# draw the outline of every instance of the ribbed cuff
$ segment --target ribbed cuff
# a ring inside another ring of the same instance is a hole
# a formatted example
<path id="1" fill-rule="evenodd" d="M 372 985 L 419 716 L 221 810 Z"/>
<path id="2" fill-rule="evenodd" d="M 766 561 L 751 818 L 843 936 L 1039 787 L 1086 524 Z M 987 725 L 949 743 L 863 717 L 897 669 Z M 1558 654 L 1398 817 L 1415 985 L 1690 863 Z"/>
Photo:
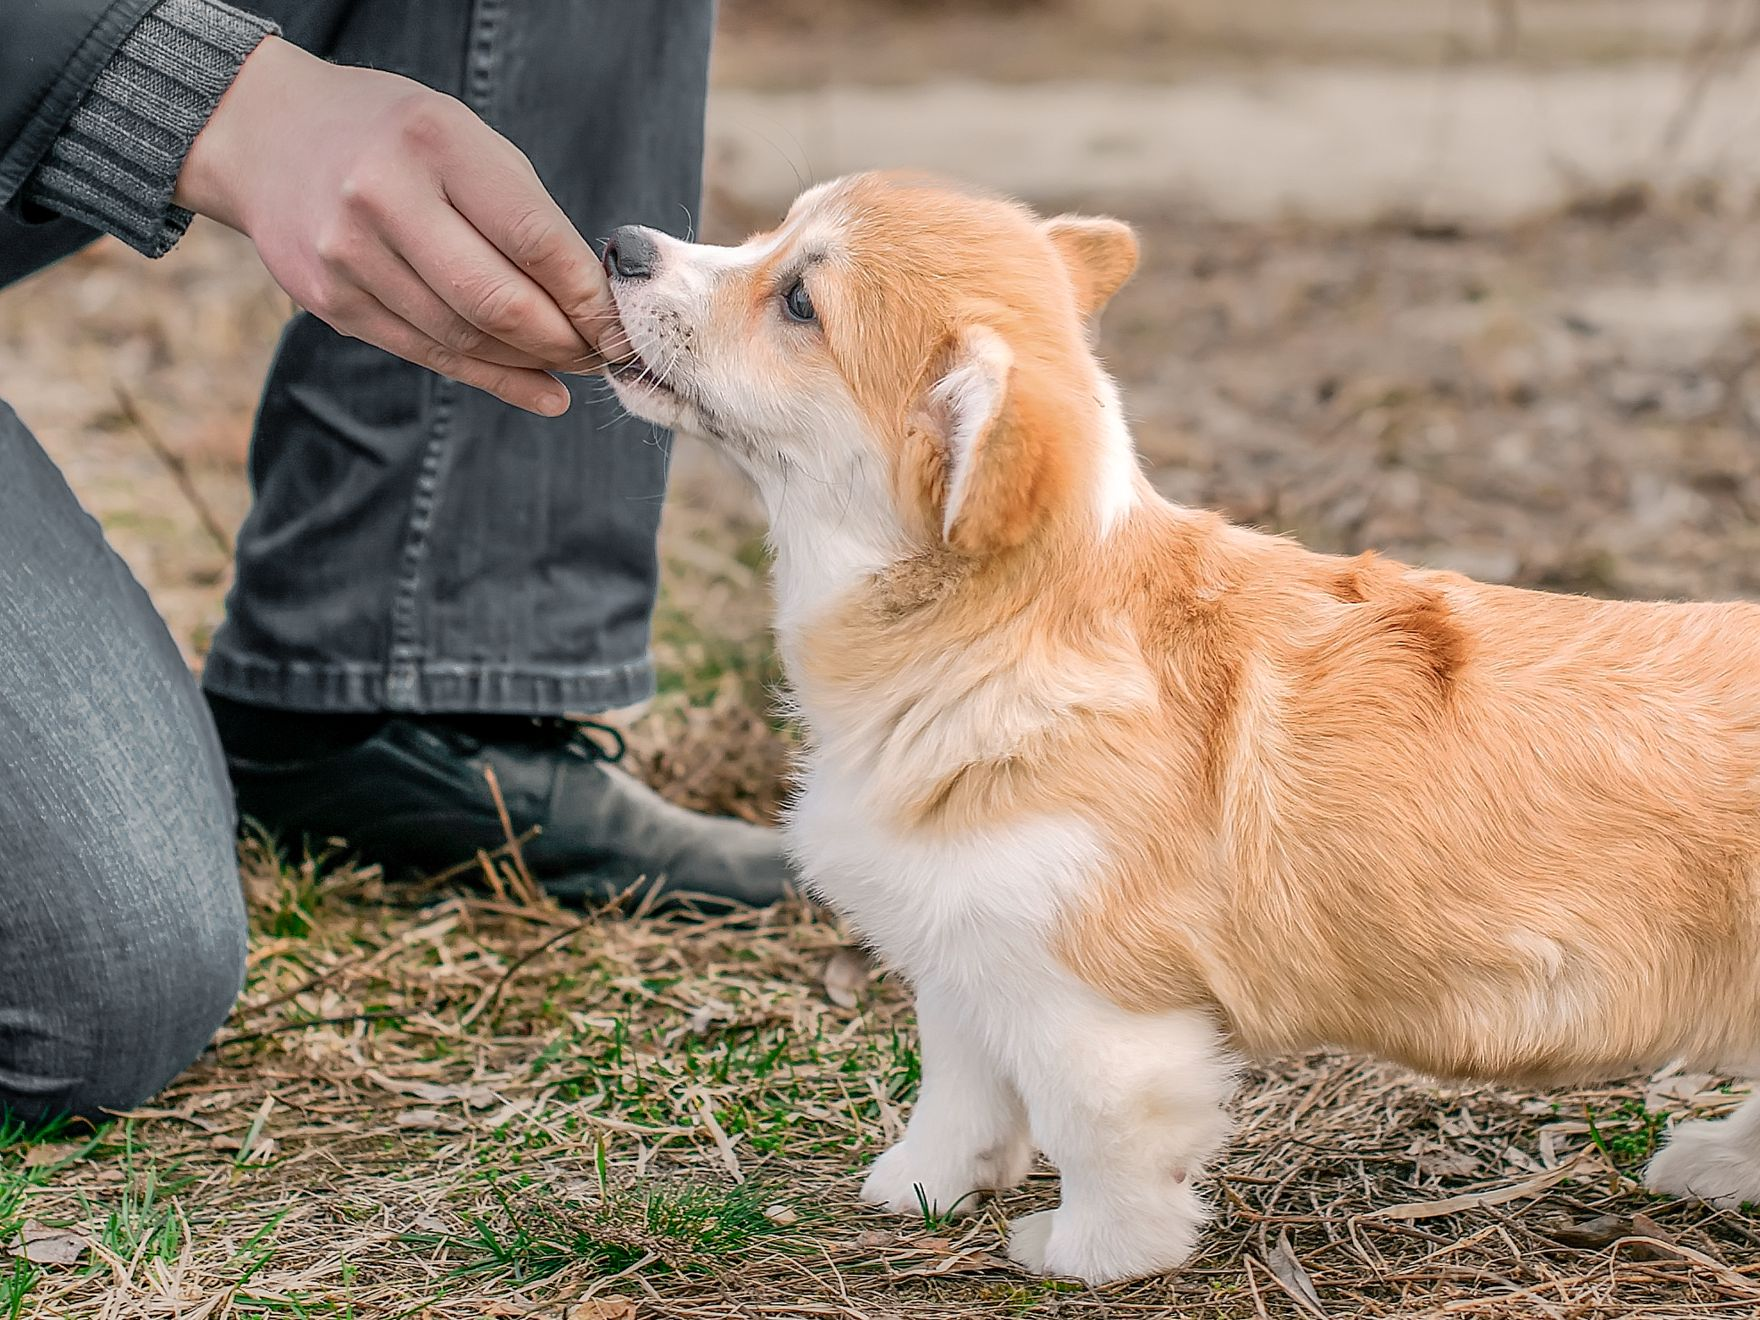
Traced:
<path id="1" fill-rule="evenodd" d="M 162 0 L 123 42 L 25 187 L 25 201 L 109 232 L 151 258 L 162 255 L 178 241 L 194 217 L 170 201 L 186 155 L 245 60 L 276 25 L 215 0 Z"/>

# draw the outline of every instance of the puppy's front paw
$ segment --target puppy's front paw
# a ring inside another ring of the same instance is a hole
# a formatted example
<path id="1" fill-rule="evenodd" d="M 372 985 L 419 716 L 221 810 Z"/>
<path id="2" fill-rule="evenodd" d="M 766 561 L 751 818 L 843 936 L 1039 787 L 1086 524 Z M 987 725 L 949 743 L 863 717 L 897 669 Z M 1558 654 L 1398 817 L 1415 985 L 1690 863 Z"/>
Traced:
<path id="1" fill-rule="evenodd" d="M 876 1162 L 863 1184 L 860 1198 L 898 1214 L 915 1218 L 929 1214 L 955 1217 L 974 1212 L 986 1192 L 1012 1187 L 1025 1177 L 1031 1163 L 1031 1149 L 1022 1143 L 1005 1151 L 987 1151 L 973 1155 L 949 1151 L 939 1153 L 907 1137 L 886 1151 Z"/>
<path id="2" fill-rule="evenodd" d="M 1041 1275 L 1073 1277 L 1097 1285 L 1157 1275 L 1179 1268 L 1191 1254 L 1195 1244 L 1197 1221 L 1180 1218 L 1153 1230 L 1146 1225 L 1091 1225 L 1088 1231 L 1064 1209 L 1029 1214 L 1010 1222 L 1007 1247 L 1011 1261 Z"/>
<path id="3" fill-rule="evenodd" d="M 1010 1260 L 1030 1271 L 1040 1274 L 1056 1273 L 1046 1268 L 1046 1251 L 1054 1224 L 1055 1211 L 1041 1211 L 1014 1219 L 1008 1224 L 1007 1252 Z"/>
<path id="4" fill-rule="evenodd" d="M 1741 1135 L 1728 1120 L 1695 1120 L 1680 1124 L 1646 1169 L 1644 1185 L 1656 1194 L 1697 1198 L 1723 1208 L 1735 1208 L 1744 1203 L 1760 1203 L 1760 1154 L 1741 1140 Z"/>
<path id="5" fill-rule="evenodd" d="M 938 1199 L 933 1189 L 944 1191 L 945 1177 L 938 1171 L 924 1166 L 905 1142 L 901 1141 L 884 1152 L 872 1167 L 861 1188 L 860 1197 L 865 1202 L 882 1207 L 896 1214 L 911 1216 L 922 1214 L 925 1209 L 934 1209 Z M 952 1198 L 943 1210 L 951 1208 Z"/>

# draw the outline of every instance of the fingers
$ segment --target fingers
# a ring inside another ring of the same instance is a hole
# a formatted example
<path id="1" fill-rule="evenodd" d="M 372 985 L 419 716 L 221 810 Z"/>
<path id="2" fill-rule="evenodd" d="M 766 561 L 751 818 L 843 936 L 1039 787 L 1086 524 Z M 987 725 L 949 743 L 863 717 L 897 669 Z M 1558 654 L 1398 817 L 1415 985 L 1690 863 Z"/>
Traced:
<path id="1" fill-rule="evenodd" d="M 591 363 L 549 361 L 506 343 L 468 322 L 443 300 L 396 251 L 376 243 L 352 264 L 348 273 L 357 287 L 371 294 L 385 309 L 440 345 L 465 357 L 505 366 L 538 371 L 566 370 L 585 371 Z"/>
<path id="2" fill-rule="evenodd" d="M 384 304 L 363 293 L 345 315 L 330 323 L 336 329 L 452 379 L 487 392 L 509 404 L 548 417 L 558 416 L 568 410 L 570 398 L 565 386 L 545 371 L 502 364 L 462 353 L 433 338 L 388 309 Z"/>
<path id="3" fill-rule="evenodd" d="M 447 180 L 447 193 L 460 213 L 521 271 L 542 287 L 577 332 L 604 357 L 614 361 L 628 352 L 608 282 L 598 257 L 546 190 L 528 161 L 509 144 L 508 151 L 471 169 L 452 171 Z"/>
<path id="4" fill-rule="evenodd" d="M 627 355 L 607 282 L 597 258 L 543 187 L 523 154 L 460 104 L 432 95 L 413 99 L 387 115 L 396 121 L 400 167 L 346 176 L 340 190 L 341 210 L 316 245 L 327 288 L 361 289 L 374 296 L 379 312 L 435 349 L 449 354 L 453 368 L 436 368 L 464 380 L 459 364 L 503 368 L 521 391 L 543 372 L 593 372 L 606 365 L 597 343 L 616 337 L 621 354 Z"/>
<path id="5" fill-rule="evenodd" d="M 523 273 L 454 208 L 444 205 L 420 208 L 420 229 L 415 229 L 414 211 L 387 216 L 382 228 L 388 242 L 417 275 L 457 316 L 482 333 L 557 370 L 592 370 L 600 361 L 595 352 L 543 288 Z"/>

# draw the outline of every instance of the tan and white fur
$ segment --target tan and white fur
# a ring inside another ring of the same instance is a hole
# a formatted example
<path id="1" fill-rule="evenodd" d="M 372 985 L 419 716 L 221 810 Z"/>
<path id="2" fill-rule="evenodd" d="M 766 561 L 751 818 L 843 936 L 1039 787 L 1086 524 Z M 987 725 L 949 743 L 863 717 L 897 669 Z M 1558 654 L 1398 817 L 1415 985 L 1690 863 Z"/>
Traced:
<path id="1" fill-rule="evenodd" d="M 772 523 L 780 646 L 810 744 L 787 830 L 805 877 L 913 982 L 922 1032 L 924 1087 L 903 1139 L 872 1167 L 862 1196 L 906 1215 L 1018 1183 L 1038 1149 L 1061 1170 L 1061 1204 L 1011 1224 L 1010 1254 L 1031 1269 L 1101 1282 L 1163 1271 L 1187 1259 L 1204 1219 L 1201 1174 L 1226 1139 L 1232 1059 L 1329 1045 L 1383 1055 L 1438 1075 L 1542 1083 L 1618 1075 L 1679 1060 L 1700 1068 L 1745 1068 L 1760 1049 L 1760 606 L 1611 603 L 1490 586 L 1369 556 L 1332 558 L 1161 500 L 1139 473 L 1117 392 L 1092 352 L 1093 319 L 1136 264 L 1134 236 L 1110 219 L 1038 218 L 1018 205 L 912 177 L 864 175 L 812 189 L 777 230 L 725 249 L 651 235 L 658 259 L 612 287 L 637 358 L 612 376 L 629 410 L 714 443 L 754 480 Z M 1760 1197 L 1760 1112 L 1751 1103 L 1727 1123 L 1683 1125 L 1648 1171 L 1652 1188 L 1729 1202 Z"/>

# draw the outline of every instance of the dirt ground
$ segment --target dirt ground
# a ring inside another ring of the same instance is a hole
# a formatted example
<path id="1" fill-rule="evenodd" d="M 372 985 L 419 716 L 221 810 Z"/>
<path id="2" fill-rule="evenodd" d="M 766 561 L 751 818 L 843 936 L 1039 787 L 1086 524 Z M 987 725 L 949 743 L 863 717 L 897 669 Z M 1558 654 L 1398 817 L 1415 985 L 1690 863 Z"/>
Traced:
<path id="1" fill-rule="evenodd" d="M 250 984 L 214 1050 L 154 1105 L 97 1133 L 0 1134 L 0 1318 L 36 1320 L 535 1316 L 553 1320 L 762 1316 L 1630 1317 L 1750 1316 L 1760 1311 L 1760 1234 L 1751 1216 L 1647 1198 L 1632 1179 L 1669 1121 L 1734 1105 L 1726 1078 L 1666 1077 L 1584 1092 L 1458 1091 L 1371 1062 L 1316 1056 L 1251 1072 L 1217 1190 L 1219 1218 L 1179 1276 L 1096 1292 L 1014 1273 L 1001 1258 L 998 1218 L 1051 1202 L 1050 1170 L 975 1221 L 897 1224 L 855 1205 L 859 1170 L 896 1132 L 918 1082 L 914 1032 L 903 989 L 847 952 L 852 933 L 804 907 L 702 923 L 590 918 L 520 901 L 506 868 L 412 892 L 359 867 L 270 857 L 253 844 L 243 854 L 254 923 Z M 1629 189 L 1512 226 L 1220 224 L 1181 202 L 1137 206 L 1146 266 L 1107 315 L 1103 352 L 1121 380 L 1145 464 L 1163 493 L 1338 550 L 1368 549 L 1527 586 L 1614 596 L 1760 596 L 1760 213 L 1713 190 L 1662 199 Z M 172 258 L 150 267 L 108 244 L 0 297 L 0 391 L 33 425 L 164 610 L 194 664 L 220 615 L 230 532 L 246 505 L 242 460 L 254 390 L 286 306 L 237 237 L 202 228 Z M 765 818 L 783 793 L 790 731 L 771 717 L 767 607 L 753 511 L 706 454 L 681 452 L 664 538 L 668 578 L 656 628 L 665 692 L 632 727 L 640 767 L 681 801 Z M 708 231 L 723 237 L 766 219 L 723 203 Z"/>

